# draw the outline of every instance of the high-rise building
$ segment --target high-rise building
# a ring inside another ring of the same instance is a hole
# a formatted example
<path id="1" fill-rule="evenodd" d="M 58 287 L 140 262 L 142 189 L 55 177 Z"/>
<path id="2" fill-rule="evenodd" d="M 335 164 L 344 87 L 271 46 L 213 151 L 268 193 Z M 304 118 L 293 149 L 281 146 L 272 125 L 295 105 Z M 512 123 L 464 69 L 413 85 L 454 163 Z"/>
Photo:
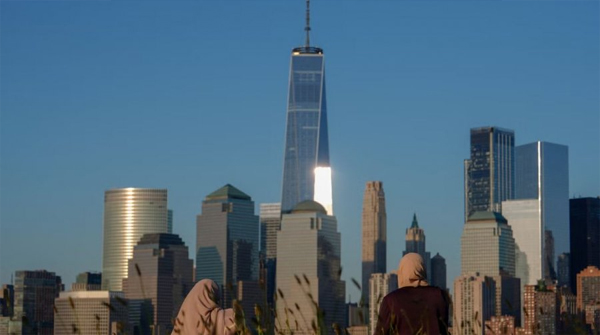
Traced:
<path id="1" fill-rule="evenodd" d="M 284 158 L 282 199 L 281 208 L 284 213 L 294 208 L 296 204 L 306 200 L 314 200 L 322 204 L 326 209 L 329 215 L 333 215 L 332 204 L 332 197 L 331 170 L 329 156 L 326 93 L 325 84 L 325 70 L 323 49 L 310 45 L 309 34 L 310 29 L 308 4 L 307 0 L 306 33 L 305 45 L 292 50 L 290 69 L 287 114 L 286 136 Z"/>
<path id="2" fill-rule="evenodd" d="M 597 305 L 600 301 L 600 270 L 594 266 L 589 266 L 577 274 L 577 308 L 579 312 L 585 312 L 587 306 Z M 594 321 L 589 318 L 586 314 L 586 322 L 590 324 Z"/>
<path id="3" fill-rule="evenodd" d="M 54 324 L 54 300 L 64 288 L 60 277 L 53 272 L 49 272 L 44 270 L 37 270 L 35 271 L 16 271 L 14 286 L 14 297 L 15 301 L 14 310 L 14 320 L 22 320 L 20 334 L 27 335 L 49 335 L 53 334 Z"/>
<path id="4" fill-rule="evenodd" d="M 263 280 L 266 286 L 267 302 L 269 305 L 273 305 L 273 300 L 275 285 L 277 246 L 277 232 L 280 228 L 281 222 L 281 203 L 262 203 L 260 206 L 260 227 L 261 231 L 260 238 L 260 249 L 262 265 L 264 268 L 264 276 Z"/>
<path id="5" fill-rule="evenodd" d="M 202 204 L 202 214 L 197 216 L 196 269 L 196 280 L 207 279 L 212 279 L 219 285 L 225 307 L 230 307 L 232 299 L 235 299 L 236 286 L 239 280 L 250 281 L 259 280 L 259 259 L 258 255 L 259 241 L 259 219 L 254 213 L 254 203 L 250 196 L 231 185 L 227 184 L 207 196 Z"/>
<path id="6" fill-rule="evenodd" d="M 533 236 L 542 236 L 542 277 L 534 278 L 533 280 L 544 278 L 555 280 L 557 275 L 555 255 L 569 251 L 569 205 L 568 194 L 569 190 L 568 161 L 568 146 L 540 141 L 515 147 L 516 171 L 515 199 L 521 200 L 532 199 L 537 200 L 536 208 L 538 221 L 535 226 L 537 230 L 533 235 L 531 231 L 521 235 L 522 230 L 530 230 L 527 228 L 514 230 L 516 242 L 523 251 L 528 248 L 521 246 L 531 242 Z M 503 210 L 503 214 L 508 219 L 510 224 L 514 226 L 511 220 Z M 532 255 L 527 254 L 528 258 L 533 260 Z"/>
<path id="7" fill-rule="evenodd" d="M 406 255 L 408 253 L 417 253 L 422 257 L 425 264 L 427 276 L 428 281 L 431 281 L 431 270 L 430 253 L 426 251 L 426 239 L 425 234 L 423 229 L 419 227 L 418 221 L 417 221 L 416 212 L 413 216 L 412 223 L 410 227 L 406 229 L 405 242 L 405 249 L 402 255 Z"/>
<path id="8" fill-rule="evenodd" d="M 110 291 L 122 291 L 122 280 L 127 277 L 128 267 L 127 261 L 133 256 L 133 248 L 143 235 L 149 233 L 166 233 L 168 216 L 167 207 L 167 189 L 122 188 L 106 190 L 104 200 L 104 219 L 102 289 Z"/>
<path id="9" fill-rule="evenodd" d="M 376 333 L 375 329 L 378 319 L 380 306 L 383 299 L 387 294 L 397 289 L 398 287 L 398 278 L 396 273 L 373 273 L 369 281 L 369 290 L 371 293 L 369 303 L 369 314 L 370 334 Z"/>
<path id="10" fill-rule="evenodd" d="M 128 277 L 122 281 L 126 299 L 150 299 L 153 307 L 153 328 L 156 334 L 170 334 L 173 326 L 172 319 L 176 317 L 183 301 L 193 285 L 192 279 L 193 265 L 193 260 L 189 259 L 189 249 L 178 235 L 163 233 L 156 234 L 144 234 L 134 248 L 133 256 L 128 262 Z"/>
<path id="11" fill-rule="evenodd" d="M 560 287 L 566 287 L 570 288 L 569 274 L 570 264 L 570 253 L 562 253 L 558 256 L 557 263 L 557 285 Z"/>
<path id="12" fill-rule="evenodd" d="M 364 304 L 369 301 L 369 281 L 373 273 L 386 273 L 386 250 L 387 228 L 387 220 L 385 204 L 385 194 L 383 188 L 383 183 L 379 181 L 368 181 L 366 185 L 363 199 L 362 222 L 362 296 Z"/>
<path id="13" fill-rule="evenodd" d="M 453 334 L 462 335 L 484 335 L 484 328 L 485 322 L 491 319 L 495 314 L 495 299 L 496 291 L 495 282 L 492 278 L 475 273 L 471 274 L 464 274 L 456 278 L 454 282 L 454 293 Z"/>
<path id="14" fill-rule="evenodd" d="M 95 291 L 79 291 L 61 292 L 58 298 L 55 299 L 56 316 L 56 320 L 54 324 L 54 335 L 91 334 L 115 334 L 128 333 L 128 315 L 127 302 L 122 292 L 101 291 L 97 290 Z"/>
<path id="15" fill-rule="evenodd" d="M 183 301 L 193 285 L 192 274 L 194 263 L 189 257 L 189 250 L 178 235 L 164 233 L 160 234 L 145 234 L 133 249 L 133 257 L 129 259 L 128 274 L 127 278 L 122 281 L 126 299 L 151 299 L 153 309 L 153 327 L 157 334 L 169 334 L 172 330 L 172 319 L 176 317 Z"/>
<path id="16" fill-rule="evenodd" d="M 520 279 L 511 276 L 505 273 L 501 273 L 500 275 L 492 277 L 495 283 L 496 289 L 496 295 L 495 316 L 512 316 L 517 325 L 521 325 L 521 288 Z"/>
<path id="17" fill-rule="evenodd" d="M 470 158 L 464 162 L 465 170 L 465 220 L 476 211 L 502 212 L 501 202 L 514 197 L 515 184 L 514 131 L 495 127 L 481 127 L 470 129 Z"/>
<path id="18" fill-rule="evenodd" d="M 8 317 L 12 317 L 14 312 L 14 302 L 15 304 L 14 295 L 14 285 L 4 284 L 2 287 L 2 292 L 1 305 L 0 316 Z"/>
<path id="19" fill-rule="evenodd" d="M 102 274 L 100 273 L 85 272 L 77 275 L 76 282 L 72 284 L 71 289 L 73 291 L 86 291 L 101 290 L 102 278 Z"/>
<path id="20" fill-rule="evenodd" d="M 521 278 L 521 285 L 536 285 L 538 280 L 544 278 L 544 270 L 547 265 L 543 260 L 544 256 L 543 249 L 545 235 L 543 234 L 541 214 L 539 210 L 539 201 L 535 199 L 527 200 L 513 200 L 503 202 L 503 215 L 507 220 L 513 231 L 513 235 L 515 240 L 515 265 L 516 277 Z"/>
<path id="21" fill-rule="evenodd" d="M 600 268 L 600 197 L 593 198 L 582 198 L 570 199 L 569 203 L 570 209 L 570 280 L 571 288 L 577 291 L 576 280 L 576 275 L 590 265 Z"/>
<path id="22" fill-rule="evenodd" d="M 538 285 L 525 285 L 524 290 L 524 318 L 523 335 L 530 335 L 542 334 L 546 335 L 556 335 L 558 327 L 558 309 L 559 311 L 558 297 L 554 289 L 546 286 L 541 279 Z"/>
<path id="23" fill-rule="evenodd" d="M 461 237 L 461 274 L 478 273 L 484 276 L 496 276 L 502 274 L 502 270 L 511 276 L 515 276 L 515 245 L 511 227 L 507 224 L 507 220 L 500 214 L 495 212 L 474 212 L 469 218 L 464 226 L 463 233 Z"/>
<path id="24" fill-rule="evenodd" d="M 331 333 L 332 326 L 335 322 L 344 330 L 346 320 L 345 301 L 345 282 L 341 280 L 341 245 L 340 234 L 337 229 L 337 221 L 335 217 L 328 215 L 326 209 L 320 204 L 311 200 L 307 200 L 298 204 L 290 213 L 282 215 L 281 229 L 278 233 L 277 244 L 277 273 L 276 278 L 279 295 L 276 301 L 276 311 L 279 319 L 289 321 L 289 325 L 299 324 L 299 329 L 294 331 L 295 334 L 314 334 L 311 325 L 314 322 L 324 334 Z M 293 314 L 289 312 L 288 308 L 293 309 Z"/>
<path id="25" fill-rule="evenodd" d="M 438 253 L 431 259 L 431 280 L 430 284 L 438 287 L 444 290 L 448 289 L 447 288 L 446 279 L 447 276 L 446 271 L 446 263 L 444 258 Z"/>

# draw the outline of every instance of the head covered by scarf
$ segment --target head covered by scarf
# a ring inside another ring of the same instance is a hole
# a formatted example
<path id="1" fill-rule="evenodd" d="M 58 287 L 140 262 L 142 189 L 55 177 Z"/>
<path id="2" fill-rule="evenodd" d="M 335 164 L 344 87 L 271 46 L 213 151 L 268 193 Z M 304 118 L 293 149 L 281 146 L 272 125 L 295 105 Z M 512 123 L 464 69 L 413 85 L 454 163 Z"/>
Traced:
<path id="1" fill-rule="evenodd" d="M 221 309 L 218 303 L 220 296 L 218 285 L 213 281 L 209 279 L 203 279 L 194 286 L 185 299 L 176 318 L 174 328 L 172 335 L 233 335 L 236 331 L 234 312 L 232 309 Z"/>
<path id="2" fill-rule="evenodd" d="M 415 253 L 408 253 L 401 259 L 397 273 L 398 279 L 398 288 L 409 287 L 428 286 L 427 277 L 426 271 L 423 259 L 419 254 Z"/>

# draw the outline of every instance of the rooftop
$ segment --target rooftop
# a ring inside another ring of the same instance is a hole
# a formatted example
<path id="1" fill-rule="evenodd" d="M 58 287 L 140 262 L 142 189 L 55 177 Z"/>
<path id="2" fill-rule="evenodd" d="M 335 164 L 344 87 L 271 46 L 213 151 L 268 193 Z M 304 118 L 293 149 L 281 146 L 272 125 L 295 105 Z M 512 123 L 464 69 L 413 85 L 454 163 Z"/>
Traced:
<path id="1" fill-rule="evenodd" d="M 480 221 L 489 221 L 491 220 L 497 222 L 503 223 L 507 224 L 507 220 L 499 213 L 495 212 L 483 211 L 478 211 L 469 216 L 470 217 L 466 220 L 469 222 Z"/>
<path id="2" fill-rule="evenodd" d="M 228 198 L 247 200 L 251 200 L 251 197 L 245 193 L 230 184 L 227 184 L 222 187 L 208 195 L 205 200 L 227 199 Z"/>
<path id="3" fill-rule="evenodd" d="M 320 204 L 319 203 L 312 200 L 306 200 L 297 204 L 291 212 L 292 213 L 319 213 L 327 215 L 327 212 L 325 208 Z"/>

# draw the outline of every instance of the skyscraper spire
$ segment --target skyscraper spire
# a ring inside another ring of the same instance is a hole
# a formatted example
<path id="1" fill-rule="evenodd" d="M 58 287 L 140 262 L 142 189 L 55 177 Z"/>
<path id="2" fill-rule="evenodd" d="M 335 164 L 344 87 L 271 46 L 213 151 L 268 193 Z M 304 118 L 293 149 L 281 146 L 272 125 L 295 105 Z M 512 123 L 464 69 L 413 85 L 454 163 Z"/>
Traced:
<path id="1" fill-rule="evenodd" d="M 306 24 L 305 28 L 306 36 L 305 46 L 307 49 L 310 45 L 310 29 L 311 31 L 310 24 L 310 0 L 306 0 Z"/>

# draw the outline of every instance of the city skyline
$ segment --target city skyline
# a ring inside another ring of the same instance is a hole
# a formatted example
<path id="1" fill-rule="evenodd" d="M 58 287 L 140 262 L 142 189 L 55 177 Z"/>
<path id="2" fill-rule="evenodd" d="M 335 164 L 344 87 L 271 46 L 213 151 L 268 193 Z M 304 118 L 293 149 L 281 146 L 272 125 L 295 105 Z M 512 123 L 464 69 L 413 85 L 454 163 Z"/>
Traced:
<path id="1" fill-rule="evenodd" d="M 0 281 L 7 284 L 16 270 L 48 269 L 70 284 L 77 273 L 102 269 L 102 192 L 117 187 L 167 188 L 175 221 L 172 229 L 190 246 L 195 245 L 195 218 L 204 195 L 229 182 L 251 195 L 257 205 L 280 200 L 289 50 L 303 41 L 303 0 L 293 4 L 263 3 L 254 4 L 116 3 L 93 2 L 80 4 L 58 1 L 45 3 L 2 2 L 2 119 L 0 130 L 2 165 L 0 248 Z M 380 180 L 386 184 L 389 236 L 402 236 L 413 212 L 419 212 L 431 248 L 446 257 L 449 283 L 459 274 L 459 243 L 463 220 L 463 159 L 469 155 L 469 128 L 493 125 L 515 130 L 515 145 L 541 140 L 569 145 L 570 195 L 599 196 L 598 86 L 597 3 L 450 3 L 437 5 L 408 3 L 345 4 L 343 8 L 327 2 L 313 4 L 314 44 L 328 49 L 328 100 L 334 204 L 342 238 L 343 280 L 360 277 L 360 209 L 365 181 Z M 403 243 L 388 243 L 388 269 L 395 269 L 402 254 Z M 353 27 L 355 21 L 377 13 L 378 20 L 370 19 Z M 359 294 L 348 284 L 348 294 L 356 301 Z M 30 243 L 26 251 L 14 252 L 24 243 Z M 335 28 L 340 23 L 350 31 Z"/>

